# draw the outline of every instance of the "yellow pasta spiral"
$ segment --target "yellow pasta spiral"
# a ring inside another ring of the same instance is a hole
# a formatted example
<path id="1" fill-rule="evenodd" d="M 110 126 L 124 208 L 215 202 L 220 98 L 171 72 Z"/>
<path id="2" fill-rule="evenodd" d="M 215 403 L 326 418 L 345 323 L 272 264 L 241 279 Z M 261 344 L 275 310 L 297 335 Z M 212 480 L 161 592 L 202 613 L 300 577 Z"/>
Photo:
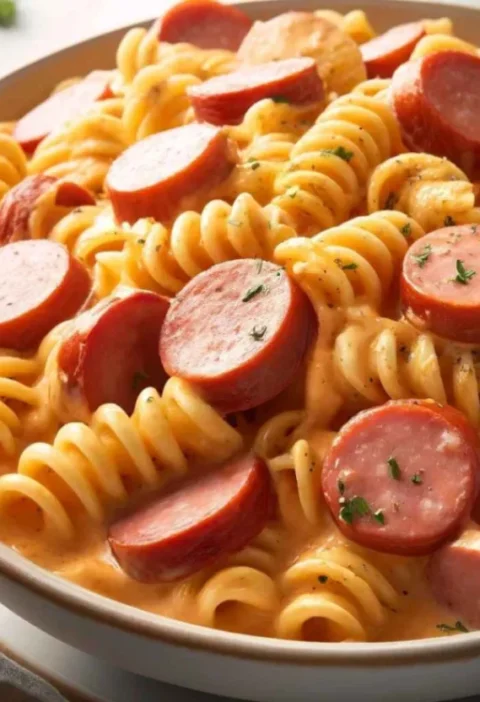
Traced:
<path id="1" fill-rule="evenodd" d="M 411 60 L 422 58 L 431 54 L 443 51 L 457 51 L 463 53 L 479 56 L 479 51 L 476 46 L 449 34 L 442 34 L 436 33 L 430 34 L 422 38 L 417 44 L 411 56 Z"/>
<path id="2" fill-rule="evenodd" d="M 368 97 L 372 97 L 381 100 L 386 101 L 388 98 L 388 93 L 391 83 L 391 79 L 377 78 L 373 78 L 358 84 L 352 92 L 355 93 L 360 93 Z"/>
<path id="3" fill-rule="evenodd" d="M 365 12 L 361 10 L 353 10 L 343 15 L 336 11 L 332 10 L 319 10 L 314 13 L 317 16 L 327 20 L 339 27 L 342 31 L 349 35 L 357 44 L 361 44 L 375 37 L 376 33 L 371 25 Z"/>
<path id="4" fill-rule="evenodd" d="M 479 350 L 438 339 L 428 333 L 421 333 L 405 321 L 396 321 L 372 315 L 348 322 L 335 341 L 334 354 L 337 387 L 346 402 L 354 405 L 360 402 L 379 405 L 389 399 L 418 398 L 430 398 L 441 404 L 452 404 L 462 411 L 475 426 L 480 424 L 479 380 L 480 376 Z"/>
<path id="5" fill-rule="evenodd" d="M 292 151 L 290 163 L 278 178 L 276 184 L 278 195 L 272 202 L 292 216 L 298 229 L 305 234 L 311 234 L 335 225 L 347 219 L 351 211 L 361 203 L 370 174 L 380 163 L 402 149 L 398 125 L 389 107 L 379 100 L 360 94 L 353 93 L 333 101 L 320 116 L 314 126 L 297 142 Z"/>
<path id="6" fill-rule="evenodd" d="M 362 556 L 357 554 L 347 544 L 329 549 L 317 550 L 301 559 L 287 570 L 283 579 L 283 585 L 286 592 L 291 593 L 290 600 L 281 610 L 276 623 L 277 635 L 282 638 L 295 639 L 302 639 L 304 626 L 311 620 L 319 620 L 323 625 L 319 632 L 319 640 L 334 641 L 354 640 L 362 642 L 371 638 L 371 632 L 379 629 L 386 623 L 389 609 L 395 609 L 399 601 L 399 596 L 396 590 L 378 568 L 374 566 Z"/>
<path id="7" fill-rule="evenodd" d="M 27 161 L 22 149 L 15 139 L 8 134 L 0 132 L 0 201 L 11 187 L 16 185 L 26 176 L 27 170 Z"/>
<path id="8" fill-rule="evenodd" d="M 450 224 L 473 223 L 480 223 L 480 208 L 475 207 L 475 195 L 473 185 L 462 170 L 447 159 L 424 153 L 404 153 L 379 165 L 372 174 L 368 190 L 368 207 L 370 212 L 385 209 L 399 210 L 414 218 L 425 231 L 429 232 Z"/>
<path id="9" fill-rule="evenodd" d="M 9 493 L 32 500 L 43 513 L 46 530 L 60 537 L 67 538 L 73 535 L 72 502 L 80 503 L 89 518 L 97 522 L 103 522 L 106 504 L 112 503 L 117 506 L 126 500 L 128 494 L 121 475 L 127 475 L 141 488 L 156 488 L 172 477 L 181 477 L 187 470 L 187 455 L 220 462 L 239 450 L 242 444 L 242 437 L 231 427 L 182 380 L 173 377 L 167 382 L 161 398 L 154 389 L 146 389 L 139 396 L 131 418 L 118 406 L 111 404 L 102 405 L 92 416 L 89 425 L 77 422 L 64 425 L 58 432 L 53 443 L 34 443 L 28 446 L 20 456 L 17 473 L 0 477 L 0 503 Z M 50 473 L 56 479 L 49 484 L 48 480 Z"/>
<path id="10" fill-rule="evenodd" d="M 161 224 L 150 219 L 140 220 L 130 228 L 130 235 L 122 252 L 117 254 L 98 254 L 96 260 L 105 268 L 109 269 L 118 282 L 132 286 L 171 293 L 177 293 L 191 278 L 215 264 L 238 258 L 254 258 L 271 259 L 276 245 L 295 235 L 294 230 L 286 223 L 283 213 L 272 206 L 262 208 L 247 192 L 238 197 L 232 205 L 220 200 L 211 200 L 200 213 L 184 212 L 176 219 L 170 232 Z"/>
<path id="11" fill-rule="evenodd" d="M 61 178 L 67 177 L 94 191 L 102 191 L 105 178 L 111 164 L 129 144 L 121 118 L 100 112 L 93 112 L 84 117 L 67 124 L 63 129 L 49 136 L 41 142 L 29 164 L 29 173 L 44 173 Z"/>

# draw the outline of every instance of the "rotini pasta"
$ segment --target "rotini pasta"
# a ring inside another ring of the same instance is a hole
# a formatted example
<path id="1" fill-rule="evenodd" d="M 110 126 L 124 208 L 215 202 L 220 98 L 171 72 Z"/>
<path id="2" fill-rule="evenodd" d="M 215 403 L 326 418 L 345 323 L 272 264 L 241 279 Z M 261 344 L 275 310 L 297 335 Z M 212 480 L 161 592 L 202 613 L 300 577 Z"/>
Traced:
<path id="1" fill-rule="evenodd" d="M 27 163 L 26 158 L 22 150 L 16 141 L 6 133 L 0 133 L 0 201 L 8 190 L 19 183 L 26 175 L 27 169 Z"/>

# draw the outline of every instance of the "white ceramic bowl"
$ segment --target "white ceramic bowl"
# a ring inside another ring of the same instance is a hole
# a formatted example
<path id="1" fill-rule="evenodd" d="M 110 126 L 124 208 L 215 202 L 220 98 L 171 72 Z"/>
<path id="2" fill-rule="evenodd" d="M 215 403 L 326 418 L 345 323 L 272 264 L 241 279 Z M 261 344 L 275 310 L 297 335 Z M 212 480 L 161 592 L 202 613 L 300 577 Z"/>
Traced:
<path id="1" fill-rule="evenodd" d="M 10 609 L 60 640 L 131 671 L 182 686 L 243 699 L 274 702 L 317 702 L 321 700 L 351 700 L 357 702 L 402 701 L 425 702 L 450 699 L 480 693 L 480 632 L 412 642 L 340 644 L 294 642 L 231 634 L 187 624 L 153 615 L 107 599 L 65 581 L 35 566 L 7 547 L 0 545 L 0 599 Z M 58 80 L 97 68 L 113 67 L 115 49 L 126 28 L 87 41 L 61 51 L 16 72 L 0 82 L 0 119 L 13 119 L 42 99 Z M 470 5 L 454 5 L 406 0 L 362 0 L 361 4 L 331 0 L 325 4 L 341 12 L 362 6 L 373 20 L 377 29 L 424 17 L 451 16 L 460 36 L 477 43 L 480 32 L 480 0 L 471 0 Z M 292 0 L 265 0 L 240 3 L 243 9 L 255 19 L 264 19 L 292 9 Z M 316 0 L 301 0 L 294 9 L 319 9 Z"/>

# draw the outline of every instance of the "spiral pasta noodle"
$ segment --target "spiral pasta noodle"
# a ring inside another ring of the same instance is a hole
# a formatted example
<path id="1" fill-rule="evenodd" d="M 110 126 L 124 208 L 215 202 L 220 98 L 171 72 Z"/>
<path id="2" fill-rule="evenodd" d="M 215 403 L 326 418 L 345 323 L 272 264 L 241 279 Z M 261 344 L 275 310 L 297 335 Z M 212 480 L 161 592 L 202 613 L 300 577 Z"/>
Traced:
<path id="1" fill-rule="evenodd" d="M 447 159 L 423 153 L 406 153 L 387 160 L 377 167 L 373 173 L 368 187 L 368 207 L 370 212 L 385 209 L 399 210 L 411 216 L 427 232 L 452 224 L 475 223 L 480 222 L 480 209 L 475 206 L 474 186 L 460 169 Z"/>
<path id="2" fill-rule="evenodd" d="M 457 51 L 473 55 L 479 55 L 479 51 L 477 47 L 469 43 L 449 34 L 444 34 L 437 33 L 433 34 L 429 34 L 421 39 L 416 46 L 411 55 L 411 60 L 416 60 L 440 51 Z"/>
<path id="3" fill-rule="evenodd" d="M 241 446 L 241 437 L 217 413 L 195 394 L 185 382 L 172 377 L 167 383 L 161 397 L 151 388 L 144 390 L 139 396 L 131 418 L 117 405 L 103 405 L 94 412 L 88 425 L 77 422 L 64 425 L 57 433 L 52 444 L 34 443 L 27 447 L 20 456 L 17 473 L 0 477 L 0 502 L 10 493 L 31 499 L 44 514 L 46 532 L 51 532 L 64 539 L 73 536 L 74 528 L 70 514 L 72 503 L 79 502 L 91 520 L 100 522 L 104 519 L 105 503 L 121 504 L 128 496 L 121 478 L 119 459 L 123 455 L 125 472 L 131 472 L 141 488 L 157 487 L 170 476 L 181 477 L 187 470 L 185 452 L 210 459 L 214 456 L 220 461 L 235 453 Z M 41 481 L 46 466 L 61 483 L 58 495 Z"/>
<path id="4" fill-rule="evenodd" d="M 201 213 L 185 212 L 176 219 L 170 232 L 161 224 L 152 220 L 140 220 L 129 229 L 129 235 L 121 254 L 98 254 L 95 260 L 112 271 L 119 283 L 147 289 L 159 290 L 170 294 L 178 292 L 191 278 L 215 264 L 237 258 L 272 258 L 275 247 L 281 242 L 295 235 L 294 230 L 286 223 L 284 215 L 273 207 L 262 208 L 249 194 L 245 193 L 237 198 L 232 206 L 221 200 L 211 200 Z M 80 256 L 80 241 L 76 249 Z"/>
<path id="5" fill-rule="evenodd" d="M 400 151 L 401 145 L 398 125 L 388 106 L 374 98 L 354 93 L 333 101 L 317 120 L 316 124 L 297 142 L 292 151 L 291 161 L 276 181 L 277 195 L 273 201 L 275 205 L 284 210 L 293 218 L 299 231 L 306 234 L 312 234 L 337 224 L 347 219 L 351 211 L 361 203 L 370 173 L 385 159 Z"/>
<path id="6" fill-rule="evenodd" d="M 278 636 L 282 638 L 303 639 L 303 627 L 311 620 L 322 620 L 327 626 L 326 630 L 322 629 L 324 636 L 323 640 L 347 640 L 364 641 L 371 638 L 371 632 L 384 626 L 388 617 L 388 610 L 397 608 L 399 598 L 398 593 L 380 570 L 345 545 L 323 550 L 317 550 L 301 559 L 287 570 L 283 579 L 284 588 L 289 592 L 293 590 L 289 603 L 284 606 L 278 617 L 276 627 Z"/>
<path id="7" fill-rule="evenodd" d="M 27 168 L 27 161 L 23 151 L 15 139 L 8 134 L 0 132 L 0 200 L 12 187 L 16 185 L 26 176 Z"/>
<path id="8" fill-rule="evenodd" d="M 449 403 L 457 407 L 478 427 L 480 420 L 479 380 L 480 376 L 479 353 L 478 349 L 465 347 L 436 339 L 430 333 L 421 333 L 405 321 L 397 321 L 373 316 L 349 322 L 335 340 L 334 356 L 338 388 L 344 399 L 352 405 L 362 401 L 371 404 L 379 404 L 388 399 L 419 398 L 431 398 L 441 404 Z"/>
<path id="9" fill-rule="evenodd" d="M 314 14 L 333 23 L 352 38 L 357 44 L 361 44 L 375 37 L 376 33 L 371 25 L 365 12 L 361 10 L 353 10 L 343 15 L 333 10 L 317 10 Z"/>

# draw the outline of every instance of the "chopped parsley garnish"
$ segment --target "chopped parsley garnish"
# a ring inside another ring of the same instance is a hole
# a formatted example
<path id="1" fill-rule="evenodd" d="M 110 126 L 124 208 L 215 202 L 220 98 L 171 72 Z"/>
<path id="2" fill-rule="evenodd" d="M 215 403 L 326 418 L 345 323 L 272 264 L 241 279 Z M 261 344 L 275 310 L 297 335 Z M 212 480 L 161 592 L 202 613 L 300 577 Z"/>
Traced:
<path id="1" fill-rule="evenodd" d="M 455 222 L 453 218 L 449 215 L 447 215 L 444 220 L 444 226 L 454 226 L 455 224 Z"/>
<path id="2" fill-rule="evenodd" d="M 343 481 L 339 479 L 337 482 L 337 487 L 340 494 L 343 495 L 345 490 L 345 484 Z"/>
<path id="3" fill-rule="evenodd" d="M 378 509 L 373 515 L 374 519 L 378 522 L 383 525 L 385 524 L 385 517 L 383 511 L 384 510 Z"/>
<path id="4" fill-rule="evenodd" d="M 6 27 L 11 26 L 14 22 L 16 14 L 16 5 L 15 0 L 0 0 L 0 26 Z"/>
<path id="5" fill-rule="evenodd" d="M 136 391 L 140 389 L 148 379 L 150 377 L 143 371 L 135 371 L 133 375 L 132 382 L 132 388 Z"/>
<path id="6" fill-rule="evenodd" d="M 367 502 L 363 497 L 356 496 L 349 500 L 345 500 L 339 512 L 339 517 L 346 523 L 351 525 L 355 517 L 360 517 L 370 515 L 371 510 Z"/>
<path id="7" fill-rule="evenodd" d="M 418 255 L 414 255 L 413 258 L 420 268 L 423 268 L 425 264 L 430 256 L 432 252 L 432 249 L 430 244 L 426 244 L 428 245 L 425 245 L 423 251 Z"/>
<path id="8" fill-rule="evenodd" d="M 387 461 L 387 463 L 389 467 L 389 469 L 388 469 L 390 477 L 396 480 L 400 480 L 401 474 L 400 468 L 398 463 L 396 459 L 394 457 L 390 457 Z"/>
<path id="9" fill-rule="evenodd" d="M 411 234 L 411 225 L 410 223 L 406 223 L 400 230 L 400 233 L 406 237 L 409 237 Z"/>
<path id="10" fill-rule="evenodd" d="M 325 149 L 321 151 L 321 153 L 334 155 L 342 159 L 347 162 L 348 162 L 353 158 L 354 154 L 353 152 L 349 151 L 342 146 L 339 146 L 333 149 Z"/>
<path id="11" fill-rule="evenodd" d="M 328 576 L 324 575 L 320 575 L 319 577 L 318 575 L 318 581 L 323 584 L 325 584 L 328 580 Z"/>
<path id="12" fill-rule="evenodd" d="M 290 103 L 289 99 L 281 95 L 276 95 L 278 96 L 272 96 L 271 98 L 274 103 L 283 104 L 281 103 L 288 104 Z"/>
<path id="13" fill-rule="evenodd" d="M 419 485 L 423 484 L 423 479 L 421 475 L 417 473 L 411 477 L 411 482 L 414 484 Z"/>
<path id="14" fill-rule="evenodd" d="M 454 625 L 450 625 L 445 623 L 437 624 L 436 628 L 445 633 L 468 633 L 469 630 L 461 621 L 457 620 Z"/>
<path id="15" fill-rule="evenodd" d="M 286 192 L 287 195 L 292 199 L 294 199 L 296 196 L 300 188 L 298 187 L 300 186 L 293 186 L 289 188 L 288 188 Z"/>
<path id="16" fill-rule="evenodd" d="M 346 264 L 345 264 L 340 260 L 342 259 L 335 259 L 335 263 L 343 270 L 355 270 L 358 268 L 358 264 L 357 264 L 353 262 Z"/>
<path id="17" fill-rule="evenodd" d="M 456 282 L 464 285 L 468 284 L 469 280 L 476 275 L 476 271 L 469 269 L 465 269 L 464 265 L 462 260 L 456 260 L 456 270 L 457 274 L 455 278 L 454 277 L 454 282 Z"/>
<path id="18" fill-rule="evenodd" d="M 384 209 L 389 210 L 394 209 L 394 207 L 398 200 L 398 196 L 394 191 L 390 192 L 385 201 L 384 208 Z"/>
<path id="19" fill-rule="evenodd" d="M 252 330 L 248 333 L 253 339 L 257 341 L 262 340 L 267 330 L 267 326 L 265 325 L 261 325 L 263 326 L 254 326 Z"/>
<path id="20" fill-rule="evenodd" d="M 261 166 L 261 165 L 259 161 L 253 161 L 251 164 L 251 169 L 254 170 L 255 170 Z"/>
<path id="21" fill-rule="evenodd" d="M 154 401 L 154 397 L 153 396 L 149 396 L 146 400 L 147 403 L 150 403 Z"/>
<path id="22" fill-rule="evenodd" d="M 263 291 L 266 291 L 266 286 L 262 283 L 261 283 L 254 286 L 247 290 L 243 297 L 242 298 L 242 302 L 247 302 Z"/>

